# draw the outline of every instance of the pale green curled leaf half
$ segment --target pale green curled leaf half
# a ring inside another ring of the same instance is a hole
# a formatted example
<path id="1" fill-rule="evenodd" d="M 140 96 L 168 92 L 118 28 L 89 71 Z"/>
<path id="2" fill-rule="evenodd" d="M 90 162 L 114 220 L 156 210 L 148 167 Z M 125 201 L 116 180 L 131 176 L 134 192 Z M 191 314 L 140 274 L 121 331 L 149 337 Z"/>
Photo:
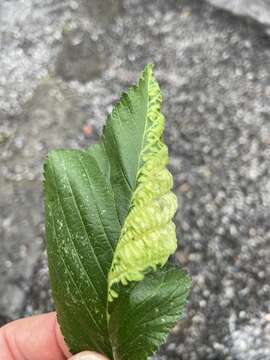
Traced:
<path id="1" fill-rule="evenodd" d="M 168 151 L 163 141 L 164 119 L 160 111 L 161 96 L 159 87 L 154 77 L 152 65 L 147 65 L 138 83 L 122 96 L 109 116 L 99 144 L 93 146 L 86 150 L 57 150 L 50 152 L 44 167 L 45 183 L 45 204 L 47 248 L 51 283 L 59 322 L 67 343 L 73 353 L 88 349 L 92 349 L 102 353 L 115 360 L 125 359 L 144 360 L 158 348 L 180 316 L 190 285 L 189 277 L 180 269 L 165 264 L 176 248 L 175 226 L 172 221 L 177 205 L 176 197 L 171 191 L 173 183 L 171 174 L 166 167 L 168 160 Z M 131 352 L 136 348 L 136 354 Z"/>
<path id="2" fill-rule="evenodd" d="M 138 281 L 143 279 L 145 270 L 151 266 L 154 270 L 157 265 L 164 265 L 169 257 L 176 249 L 177 244 L 175 232 L 175 226 L 172 220 L 177 207 L 177 200 L 175 195 L 170 191 L 173 185 L 172 176 L 166 167 L 168 160 L 168 150 L 162 139 L 164 128 L 164 118 L 160 111 L 161 95 L 158 84 L 152 75 L 152 68 L 148 67 L 143 75 L 147 82 L 147 107 L 144 116 L 144 126 L 143 130 L 137 151 L 138 155 L 137 165 L 135 177 L 135 185 L 131 200 L 128 214 L 123 225 L 119 241 L 118 241 L 109 277 L 110 299 L 117 294 L 110 288 L 113 284 L 121 281 L 125 286 L 128 281 Z M 127 102 L 127 106 L 129 106 L 132 120 L 132 108 Z"/>

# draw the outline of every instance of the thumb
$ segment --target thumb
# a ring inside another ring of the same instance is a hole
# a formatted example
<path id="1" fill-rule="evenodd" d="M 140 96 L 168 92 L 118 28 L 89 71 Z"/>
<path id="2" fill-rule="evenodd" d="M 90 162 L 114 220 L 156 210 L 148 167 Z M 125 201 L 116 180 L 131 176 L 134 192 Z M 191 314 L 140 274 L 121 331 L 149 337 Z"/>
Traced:
<path id="1" fill-rule="evenodd" d="M 95 352 L 85 351 L 80 353 L 79 353 L 71 357 L 69 360 L 108 360 L 108 359 L 101 355 Z"/>

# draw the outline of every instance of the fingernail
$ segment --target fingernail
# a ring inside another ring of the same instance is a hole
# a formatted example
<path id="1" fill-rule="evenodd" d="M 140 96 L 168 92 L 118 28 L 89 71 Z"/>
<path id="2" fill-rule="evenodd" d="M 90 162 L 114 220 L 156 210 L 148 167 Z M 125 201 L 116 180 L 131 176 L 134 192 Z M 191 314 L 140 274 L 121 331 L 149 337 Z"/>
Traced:
<path id="1" fill-rule="evenodd" d="M 106 360 L 108 359 L 103 356 L 94 352 L 85 351 L 71 357 L 69 360 Z"/>

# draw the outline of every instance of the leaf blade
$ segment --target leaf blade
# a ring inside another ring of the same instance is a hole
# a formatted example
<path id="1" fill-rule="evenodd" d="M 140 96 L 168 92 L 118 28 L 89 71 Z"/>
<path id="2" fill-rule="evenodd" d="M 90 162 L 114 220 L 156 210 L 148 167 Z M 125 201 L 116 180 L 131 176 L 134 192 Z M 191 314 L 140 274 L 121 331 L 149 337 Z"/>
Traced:
<path id="1" fill-rule="evenodd" d="M 106 313 L 107 299 L 107 276 L 113 256 L 113 249 L 119 236 L 120 226 L 115 207 L 114 199 L 110 185 L 102 175 L 95 159 L 85 152 L 64 150 L 50 153 L 45 169 L 46 222 L 47 244 L 49 259 L 50 276 L 60 324 L 64 323 L 63 332 L 73 352 L 80 351 L 84 348 L 92 348 L 111 356 L 110 344 L 108 338 Z M 66 312 L 74 322 L 74 318 L 70 315 L 74 312 L 79 314 L 77 321 L 85 323 L 84 318 L 88 312 L 88 337 L 84 344 L 74 340 L 74 331 L 65 331 L 66 327 L 73 329 L 73 324 L 67 324 L 69 320 L 62 321 Z M 91 190 L 89 183 L 89 177 L 95 183 L 95 187 Z M 106 208 L 107 214 L 101 217 L 101 210 Z M 61 304 L 67 301 L 67 305 Z M 77 310 L 80 304 L 80 311 Z"/>
<path id="2" fill-rule="evenodd" d="M 119 101 L 114 107 L 113 111 L 108 117 L 102 136 L 102 143 L 107 157 L 110 163 L 110 181 L 116 197 L 119 216 L 122 226 L 128 213 L 133 192 L 135 190 L 140 152 L 139 150 L 142 145 L 144 136 L 145 125 L 147 121 L 148 93 L 148 86 L 149 76 L 152 66 L 148 65 L 145 69 L 137 85 L 132 86 L 127 93 L 123 94 Z"/>
<path id="3" fill-rule="evenodd" d="M 186 302 L 191 283 L 188 275 L 183 271 L 173 266 L 169 265 L 146 275 L 142 282 L 132 283 L 126 287 L 119 285 L 120 294 L 118 298 L 114 300 L 111 306 L 110 331 L 112 342 L 114 357 L 115 360 L 144 360 L 155 351 L 161 345 L 171 329 L 177 321 L 182 310 Z"/>

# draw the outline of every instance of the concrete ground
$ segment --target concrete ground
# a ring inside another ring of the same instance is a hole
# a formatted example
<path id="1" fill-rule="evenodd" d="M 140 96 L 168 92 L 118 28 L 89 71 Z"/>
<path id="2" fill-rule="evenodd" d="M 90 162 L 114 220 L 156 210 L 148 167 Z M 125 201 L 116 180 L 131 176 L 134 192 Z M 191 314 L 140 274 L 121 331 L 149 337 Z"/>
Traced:
<path id="1" fill-rule="evenodd" d="M 268 1 L 228 0 L 91 0 L 0 0 L 0 27 L 1 41 L 0 64 L 0 263 L 0 324 L 19 317 L 52 309 L 44 240 L 42 184 L 42 164 L 48 151 L 57 147 L 85 147 L 96 141 L 108 112 L 122 91 L 134 81 L 147 62 L 154 62 L 164 96 L 163 109 L 167 119 L 165 137 L 171 154 L 170 167 L 175 177 L 175 190 L 182 205 L 176 216 L 179 246 L 176 257 L 189 271 L 193 278 L 193 288 L 184 318 L 174 330 L 167 343 L 153 359 L 164 360 L 269 360 L 270 356 L 270 147 L 270 50 L 269 23 L 270 5 Z"/>

